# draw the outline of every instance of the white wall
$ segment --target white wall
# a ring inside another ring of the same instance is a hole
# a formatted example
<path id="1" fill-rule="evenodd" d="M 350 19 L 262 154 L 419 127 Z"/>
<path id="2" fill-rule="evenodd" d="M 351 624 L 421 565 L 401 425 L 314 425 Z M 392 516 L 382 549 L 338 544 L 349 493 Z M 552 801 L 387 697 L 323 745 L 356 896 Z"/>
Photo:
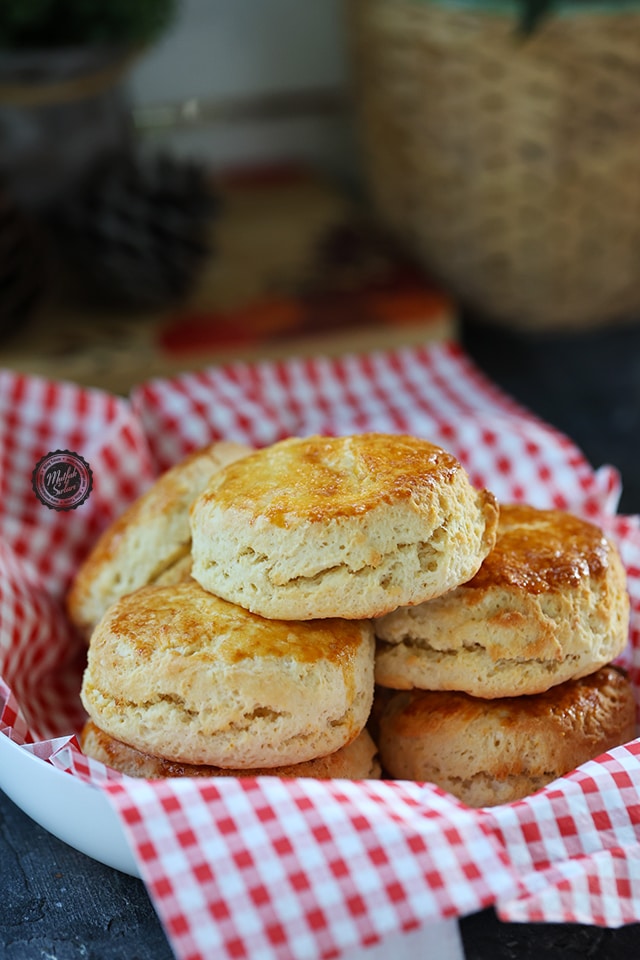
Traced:
<path id="1" fill-rule="evenodd" d="M 343 87 L 347 69 L 342 17 L 343 0 L 182 0 L 177 19 L 169 32 L 145 55 L 132 74 L 131 89 L 135 104 L 141 109 L 163 104 L 179 104 L 197 97 L 206 101 L 251 96 L 262 93 Z M 352 148 L 350 126 L 341 116 L 313 116 L 302 118 L 197 124 L 173 129 L 145 129 L 148 142 L 168 144 L 179 154 L 196 156 L 214 167 L 274 160 L 306 158 L 328 168 L 349 165 Z"/>

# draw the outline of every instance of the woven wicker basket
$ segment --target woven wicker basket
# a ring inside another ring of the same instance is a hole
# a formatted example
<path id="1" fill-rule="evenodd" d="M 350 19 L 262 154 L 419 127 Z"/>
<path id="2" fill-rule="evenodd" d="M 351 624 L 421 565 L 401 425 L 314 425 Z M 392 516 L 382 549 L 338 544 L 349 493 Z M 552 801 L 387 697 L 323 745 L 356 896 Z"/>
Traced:
<path id="1" fill-rule="evenodd" d="M 551 16 L 527 40 L 516 35 L 515 13 L 487 12 L 421 0 L 348 0 L 357 114 L 361 124 L 366 172 L 379 216 L 462 303 L 496 320 L 523 329 L 578 329 L 640 317 L 640 12 L 575 12 Z"/>

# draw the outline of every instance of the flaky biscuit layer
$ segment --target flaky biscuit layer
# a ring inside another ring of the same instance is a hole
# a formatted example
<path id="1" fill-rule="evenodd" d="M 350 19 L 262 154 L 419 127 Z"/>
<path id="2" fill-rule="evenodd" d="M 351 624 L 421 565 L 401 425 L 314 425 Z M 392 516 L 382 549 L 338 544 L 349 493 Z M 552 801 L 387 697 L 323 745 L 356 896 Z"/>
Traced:
<path id="1" fill-rule="evenodd" d="M 271 768 L 237 770 L 211 766 L 180 763 L 142 752 L 119 741 L 102 731 L 92 721 L 88 721 L 80 737 L 81 746 L 85 754 L 129 776 L 153 779 L 172 777 L 249 776 L 253 777 L 267 775 L 286 778 L 309 777 L 320 779 L 375 779 L 380 777 L 380 767 L 377 757 L 377 748 L 368 732 L 364 730 L 349 744 L 328 755 L 297 764 Z"/>
<path id="2" fill-rule="evenodd" d="M 628 641 L 629 605 L 624 568 L 615 545 L 593 524 L 560 511 L 539 510 L 529 506 L 502 505 L 496 544 L 473 579 L 440 597 L 419 606 L 399 609 L 374 622 L 377 637 L 376 678 L 379 684 L 398 689 L 462 690 L 472 695 L 488 698 L 538 693 L 568 679 L 587 675 L 618 656 Z"/>
<path id="3" fill-rule="evenodd" d="M 369 621 L 326 620 L 310 623 L 267 620 L 205 592 L 194 580 L 174 586 L 142 588 L 111 605 L 91 637 L 81 696 L 90 718 L 105 732 L 133 748 L 177 762 L 244 769 L 301 763 L 335 751 L 352 741 L 366 725 L 373 697 L 374 637 Z"/>
<path id="4" fill-rule="evenodd" d="M 403 604 L 418 603 L 441 594 L 473 576 L 494 543 L 497 520 L 496 500 L 489 492 L 475 490 L 457 459 L 437 446 L 412 437 L 378 434 L 365 434 L 346 437 L 289 438 L 257 452 L 221 470 L 194 503 L 191 513 L 193 577 L 207 590 L 266 617 L 303 620 L 333 616 L 355 619 L 378 616 Z"/>
<path id="5" fill-rule="evenodd" d="M 490 806 L 520 799 L 600 754 L 635 737 L 635 705 L 631 684 L 625 673 L 610 665 L 586 677 L 566 682 L 542 694 L 490 700 L 471 697 L 464 693 L 418 690 L 395 692 L 386 696 L 379 713 L 377 740 L 384 772 L 396 778 L 433 782 L 471 806 Z"/>

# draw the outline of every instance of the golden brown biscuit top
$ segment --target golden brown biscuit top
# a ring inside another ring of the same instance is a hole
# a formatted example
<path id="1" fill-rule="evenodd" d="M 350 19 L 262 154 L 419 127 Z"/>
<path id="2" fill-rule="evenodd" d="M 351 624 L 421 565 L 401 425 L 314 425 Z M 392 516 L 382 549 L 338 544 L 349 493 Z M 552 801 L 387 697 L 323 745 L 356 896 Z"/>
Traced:
<path id="1" fill-rule="evenodd" d="M 522 725 L 524 721 L 549 721 L 561 729 L 575 732 L 579 730 L 586 736 L 600 736 L 606 722 L 603 716 L 603 705 L 605 701 L 610 705 L 606 715 L 611 715 L 611 707 L 625 713 L 633 709 L 633 696 L 628 676 L 621 668 L 609 665 L 584 678 L 567 681 L 536 695 L 486 700 L 461 692 L 447 691 L 413 691 L 397 695 L 398 711 L 393 718 L 393 730 L 399 736 L 410 738 L 424 738 L 426 723 L 430 732 L 441 727 L 446 730 L 453 718 L 460 728 L 479 723 L 485 715 L 496 719 L 504 730 Z"/>
<path id="2" fill-rule="evenodd" d="M 369 433 L 347 437 L 329 437 L 289 438 L 265 448 L 225 468 L 214 477 L 199 502 L 214 501 L 223 508 L 235 507 L 249 514 L 254 521 L 260 515 L 276 526 L 288 527 L 291 517 L 315 522 L 364 514 L 379 505 L 419 497 L 449 483 L 462 468 L 456 458 L 444 450 L 426 441 L 407 436 Z"/>
<path id="3" fill-rule="evenodd" d="M 145 660 L 153 654 L 166 652 L 181 657 L 194 657 L 197 661 L 233 664 L 256 658 L 290 658 L 299 662 L 312 663 L 326 660 L 345 666 L 352 662 L 366 635 L 367 625 L 361 622 L 330 619 L 303 622 L 268 620 L 208 593 L 195 582 L 191 581 L 176 585 L 160 587 L 144 587 L 123 598 L 112 607 L 94 633 L 91 643 L 95 650 L 116 645 L 120 639 L 134 650 L 138 660 Z"/>
<path id="4" fill-rule="evenodd" d="M 533 594 L 537 594 L 576 586 L 587 578 L 597 579 L 605 576 L 610 563 L 612 547 L 598 527 L 563 511 L 555 510 L 542 510 L 526 505 L 501 505 L 495 546 L 473 579 L 466 584 L 465 588 L 485 588 L 489 586 L 513 586 Z"/>

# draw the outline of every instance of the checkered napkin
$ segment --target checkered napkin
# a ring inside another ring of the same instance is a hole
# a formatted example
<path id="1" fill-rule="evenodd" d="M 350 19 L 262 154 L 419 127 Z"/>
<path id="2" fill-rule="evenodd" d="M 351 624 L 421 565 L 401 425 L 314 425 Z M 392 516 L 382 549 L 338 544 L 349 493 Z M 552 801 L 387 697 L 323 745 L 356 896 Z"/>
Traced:
<path id="1" fill-rule="evenodd" d="M 504 920 L 580 921 L 611 926 L 640 920 L 640 745 L 637 741 L 615 749 L 519 803 L 472 811 L 432 785 L 409 782 L 286 780 L 276 778 L 132 780 L 83 757 L 73 736 L 83 721 L 77 697 L 85 649 L 64 618 L 62 599 L 74 570 L 102 528 L 151 482 L 152 477 L 197 447 L 220 437 L 262 445 L 288 435 L 343 434 L 369 430 L 413 433 L 445 446 L 462 460 L 476 485 L 489 487 L 501 500 L 564 508 L 599 522 L 619 544 L 627 570 L 632 604 L 631 642 L 621 659 L 638 688 L 640 680 L 640 529 L 637 518 L 615 515 L 621 483 L 613 467 L 592 468 L 568 439 L 527 413 L 485 379 L 457 346 L 449 344 L 342 357 L 231 365 L 141 385 L 126 402 L 97 392 L 0 372 L 0 440 L 0 732 L 106 792 L 118 813 L 177 958 L 330 958 L 446 917 L 460 916 L 493 903 Z M 43 453 L 66 448 L 81 453 L 94 472 L 94 490 L 85 504 L 65 514 L 45 509 L 31 491 L 31 471 Z"/>

